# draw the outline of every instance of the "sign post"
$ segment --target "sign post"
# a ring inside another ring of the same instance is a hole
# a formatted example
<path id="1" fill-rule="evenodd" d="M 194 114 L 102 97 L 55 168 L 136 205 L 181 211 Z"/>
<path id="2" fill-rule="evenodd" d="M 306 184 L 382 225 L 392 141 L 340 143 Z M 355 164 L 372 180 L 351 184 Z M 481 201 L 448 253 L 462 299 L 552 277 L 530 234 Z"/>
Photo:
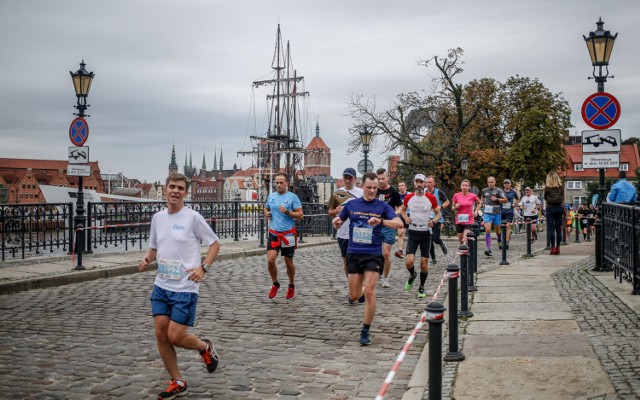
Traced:
<path id="1" fill-rule="evenodd" d="M 597 206 L 599 217 L 596 221 L 596 264 L 595 271 L 604 271 L 603 262 L 604 247 L 602 202 L 604 201 L 605 185 L 605 174 L 606 168 L 619 168 L 619 156 L 621 149 L 621 131 L 617 129 L 608 129 L 616 123 L 620 116 L 621 105 L 614 96 L 602 90 L 587 97 L 582 105 L 581 114 L 585 123 L 594 130 L 582 132 L 583 159 L 583 169 L 598 169 L 599 175 L 598 201 Z"/>

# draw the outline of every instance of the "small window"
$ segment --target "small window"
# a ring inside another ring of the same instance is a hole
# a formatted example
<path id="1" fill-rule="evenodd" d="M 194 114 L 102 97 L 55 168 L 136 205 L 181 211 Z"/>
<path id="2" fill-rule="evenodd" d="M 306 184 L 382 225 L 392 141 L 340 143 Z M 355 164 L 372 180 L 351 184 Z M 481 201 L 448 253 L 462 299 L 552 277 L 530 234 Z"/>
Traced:
<path id="1" fill-rule="evenodd" d="M 583 164 L 579 163 L 575 163 L 577 164 L 574 164 L 574 171 L 583 171 Z"/>
<path id="2" fill-rule="evenodd" d="M 570 190 L 578 190 L 582 189 L 582 181 L 567 181 L 567 189 Z"/>
<path id="3" fill-rule="evenodd" d="M 619 170 L 622 171 L 628 171 L 629 169 L 629 164 L 627 163 L 621 163 L 619 167 Z"/>
<path id="4" fill-rule="evenodd" d="M 574 196 L 573 199 L 573 205 L 577 207 L 578 206 L 579 206 L 584 202 L 586 202 L 586 197 L 582 196 Z"/>

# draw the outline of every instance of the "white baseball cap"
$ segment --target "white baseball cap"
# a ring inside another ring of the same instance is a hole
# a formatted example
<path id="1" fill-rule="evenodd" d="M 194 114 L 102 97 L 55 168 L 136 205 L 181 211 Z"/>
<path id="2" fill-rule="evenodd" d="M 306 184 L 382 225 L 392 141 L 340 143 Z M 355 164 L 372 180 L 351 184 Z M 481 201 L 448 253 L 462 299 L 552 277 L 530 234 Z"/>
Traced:
<path id="1" fill-rule="evenodd" d="M 426 179 L 424 174 L 416 174 L 414 178 L 414 182 L 416 180 L 420 180 L 425 181 L 425 179 Z"/>

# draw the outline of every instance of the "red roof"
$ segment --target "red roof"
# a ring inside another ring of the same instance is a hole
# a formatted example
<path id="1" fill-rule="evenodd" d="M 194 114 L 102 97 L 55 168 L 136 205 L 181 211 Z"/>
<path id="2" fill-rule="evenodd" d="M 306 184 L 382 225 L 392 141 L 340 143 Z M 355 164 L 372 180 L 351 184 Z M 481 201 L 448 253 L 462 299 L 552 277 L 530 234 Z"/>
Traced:
<path id="1" fill-rule="evenodd" d="M 585 169 L 582 171 L 575 171 L 573 166 L 576 164 L 582 164 L 582 158 L 583 154 L 582 149 L 582 144 L 576 144 L 574 145 L 565 145 L 564 147 L 567 152 L 567 162 L 569 165 L 567 170 L 564 174 L 565 178 L 584 179 L 598 179 L 598 169 Z M 628 164 L 629 175 L 633 174 L 640 165 L 640 157 L 637 144 L 621 145 L 620 160 L 621 164 Z M 615 168 L 610 168 L 605 170 L 605 177 L 612 178 L 617 178 L 619 175 L 619 169 Z"/>
<path id="2" fill-rule="evenodd" d="M 313 150 L 317 149 L 326 150 L 330 150 L 328 146 L 325 143 L 320 137 L 316 136 L 311 141 L 305 149 L 306 150 Z"/>

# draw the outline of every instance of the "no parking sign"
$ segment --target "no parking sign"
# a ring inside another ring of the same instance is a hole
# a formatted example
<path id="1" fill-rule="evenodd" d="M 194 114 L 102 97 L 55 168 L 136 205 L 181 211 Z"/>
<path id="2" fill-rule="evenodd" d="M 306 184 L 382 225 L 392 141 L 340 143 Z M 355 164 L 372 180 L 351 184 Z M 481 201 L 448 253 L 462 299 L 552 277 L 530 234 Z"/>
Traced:
<path id="1" fill-rule="evenodd" d="M 614 96 L 605 92 L 599 92 L 591 95 L 583 103 L 581 112 L 584 122 L 593 129 L 603 130 L 613 126 L 617 121 L 620 116 L 620 104 Z"/>

